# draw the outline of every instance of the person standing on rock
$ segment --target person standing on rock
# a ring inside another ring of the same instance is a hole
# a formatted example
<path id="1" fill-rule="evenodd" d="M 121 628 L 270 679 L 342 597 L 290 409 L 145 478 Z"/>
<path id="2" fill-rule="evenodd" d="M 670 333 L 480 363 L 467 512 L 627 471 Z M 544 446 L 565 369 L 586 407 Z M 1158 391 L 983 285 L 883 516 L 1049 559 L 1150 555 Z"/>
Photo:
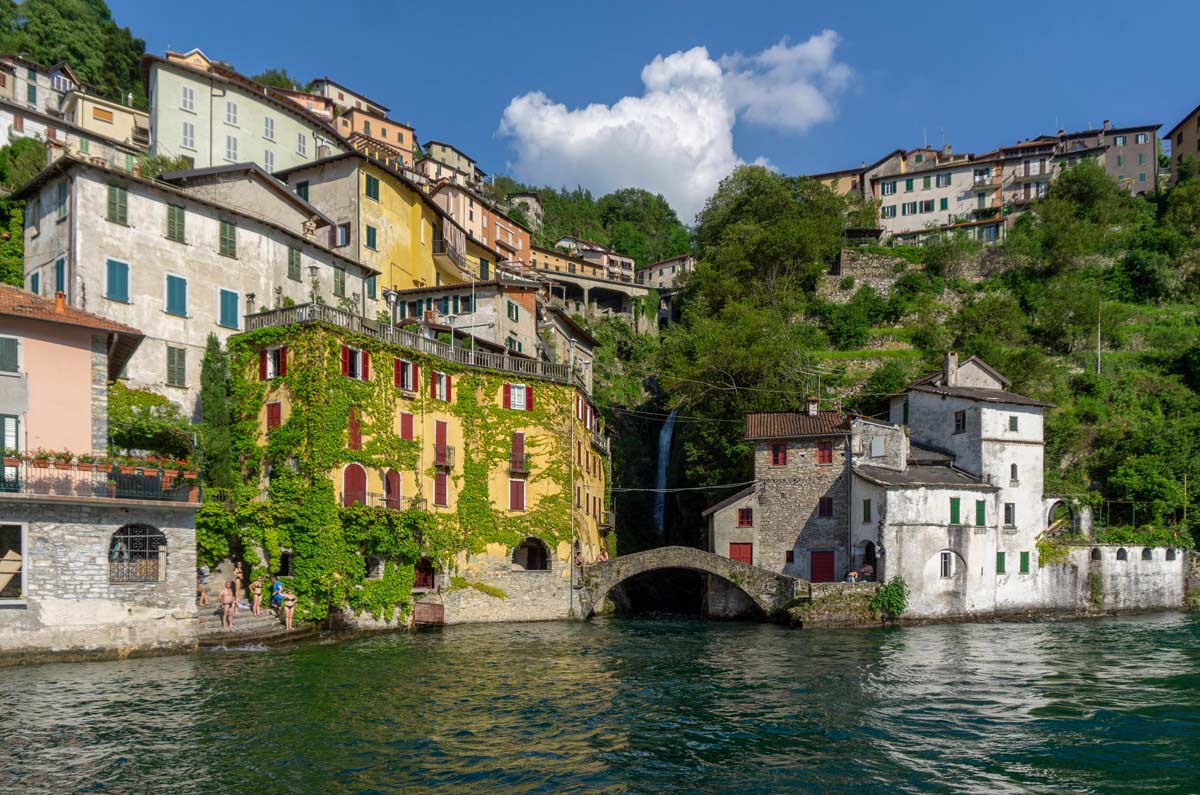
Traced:
<path id="1" fill-rule="evenodd" d="M 243 575 L 242 562 L 235 563 L 232 577 L 233 605 L 233 611 L 235 615 L 239 609 L 240 590 L 242 585 Z"/>
<path id="2" fill-rule="evenodd" d="M 234 598 L 231 581 L 226 581 L 220 595 L 220 601 L 222 612 L 222 628 L 233 629 L 233 612 Z"/>
<path id="3" fill-rule="evenodd" d="M 285 624 L 285 629 L 289 631 L 293 629 L 293 618 L 295 605 L 297 601 L 297 597 L 292 591 L 286 591 L 282 594 L 283 598 L 283 608 Z"/>
<path id="4" fill-rule="evenodd" d="M 261 614 L 261 605 L 263 586 L 261 576 L 252 582 L 249 589 L 252 595 L 252 614 L 257 617 Z"/>

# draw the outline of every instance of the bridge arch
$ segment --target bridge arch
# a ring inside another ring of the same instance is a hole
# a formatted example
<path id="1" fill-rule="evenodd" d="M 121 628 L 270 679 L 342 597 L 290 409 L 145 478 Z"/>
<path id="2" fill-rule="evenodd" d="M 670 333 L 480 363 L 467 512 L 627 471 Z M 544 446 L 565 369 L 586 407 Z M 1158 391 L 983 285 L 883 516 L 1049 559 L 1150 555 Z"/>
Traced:
<path id="1" fill-rule="evenodd" d="M 641 574 L 666 569 L 683 569 L 701 572 L 719 577 L 745 593 L 767 617 L 793 597 L 797 581 L 790 577 L 694 548 L 674 546 L 657 548 L 627 555 L 586 566 L 581 582 L 580 611 L 583 618 L 590 618 L 602 607 L 604 600 L 615 586 Z"/>

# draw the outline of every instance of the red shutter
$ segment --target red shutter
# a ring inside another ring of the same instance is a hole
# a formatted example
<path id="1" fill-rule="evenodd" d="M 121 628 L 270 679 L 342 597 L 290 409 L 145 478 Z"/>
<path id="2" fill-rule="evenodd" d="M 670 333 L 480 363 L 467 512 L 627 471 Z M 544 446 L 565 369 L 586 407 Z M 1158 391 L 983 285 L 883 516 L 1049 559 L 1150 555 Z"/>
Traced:
<path id="1" fill-rule="evenodd" d="M 446 402 L 452 402 L 452 380 L 451 376 L 447 374 L 445 377 L 446 397 Z"/>
<path id="2" fill-rule="evenodd" d="M 260 351 L 259 364 L 259 378 L 261 382 L 267 380 L 267 351 L 265 350 Z"/>
<path id="3" fill-rule="evenodd" d="M 419 375 L 419 370 L 417 365 L 415 362 L 411 364 L 411 388 L 413 392 L 419 392 L 419 386 L 420 382 Z"/>
<path id="4" fill-rule="evenodd" d="M 448 504 L 447 493 L 447 477 L 445 472 L 440 472 L 435 475 L 434 492 L 434 505 L 444 506 Z"/>
<path id="5" fill-rule="evenodd" d="M 437 374 L 431 370 L 430 377 L 430 394 L 429 392 L 431 398 L 436 398 L 437 390 L 436 391 Z"/>
<path id="6" fill-rule="evenodd" d="M 510 510 L 515 511 L 523 511 L 525 507 L 525 482 L 521 480 L 510 480 Z"/>
<path id="7" fill-rule="evenodd" d="M 346 346 L 341 346 L 341 360 L 342 376 L 349 376 L 350 368 L 349 362 L 350 360 L 350 349 Z"/>
<path id="8" fill-rule="evenodd" d="M 352 407 L 349 409 L 348 422 L 349 449 L 354 450 L 360 450 L 362 445 L 361 436 L 361 432 L 356 409 Z"/>
<path id="9" fill-rule="evenodd" d="M 369 353 L 364 350 L 361 353 L 361 369 L 360 378 L 365 381 L 369 380 Z"/>
<path id="10" fill-rule="evenodd" d="M 448 423 L 438 419 L 435 423 L 435 445 L 445 446 L 447 444 L 448 430 Z"/>
<path id="11" fill-rule="evenodd" d="M 503 408 L 507 409 L 511 409 L 511 384 L 505 383 L 503 386 Z"/>
<path id="12" fill-rule="evenodd" d="M 533 387 L 526 385 L 526 411 L 533 411 Z"/>
<path id="13" fill-rule="evenodd" d="M 581 442 L 577 440 L 577 466 L 582 466 L 582 451 Z"/>
<path id="14" fill-rule="evenodd" d="M 267 426 L 268 430 L 278 428 L 281 424 L 281 404 L 278 402 L 269 402 L 267 405 Z"/>
<path id="15" fill-rule="evenodd" d="M 402 364 L 400 359 L 394 359 L 394 387 L 400 387 L 402 383 Z"/>
<path id="16" fill-rule="evenodd" d="M 511 445 L 511 460 L 515 462 L 520 462 L 524 455 L 524 447 L 525 435 L 522 431 L 512 432 Z"/>
<path id="17" fill-rule="evenodd" d="M 413 440 L 413 414 L 405 412 L 400 415 L 401 434 L 401 439 L 406 440 Z"/>
<path id="18" fill-rule="evenodd" d="M 288 355 L 288 349 L 286 346 L 282 346 L 279 350 L 279 363 L 277 375 L 281 377 L 286 376 L 288 367 L 287 359 Z"/>

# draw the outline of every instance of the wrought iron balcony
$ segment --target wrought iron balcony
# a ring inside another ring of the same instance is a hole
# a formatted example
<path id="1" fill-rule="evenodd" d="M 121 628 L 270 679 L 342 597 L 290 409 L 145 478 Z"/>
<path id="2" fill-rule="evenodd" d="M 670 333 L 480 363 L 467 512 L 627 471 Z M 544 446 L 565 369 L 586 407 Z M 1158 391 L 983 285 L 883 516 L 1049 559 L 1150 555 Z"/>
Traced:
<path id="1" fill-rule="evenodd" d="M 465 269 L 467 264 L 466 259 L 462 252 L 457 249 L 444 238 L 438 237 L 433 240 L 432 252 L 433 256 L 445 265 Z"/>
<path id="2" fill-rule="evenodd" d="M 455 448 L 450 445 L 434 444 L 434 466 L 441 468 L 453 468 L 455 461 Z"/>
<path id="3" fill-rule="evenodd" d="M 531 470 L 531 457 L 529 453 L 518 454 L 510 455 L 509 466 L 509 473 L 515 475 L 528 475 Z"/>
<path id="4" fill-rule="evenodd" d="M 105 465 L 99 469 L 89 463 L 40 465 L 36 462 L 22 461 L 13 464 L 10 458 L 0 465 L 0 494 L 17 494 L 29 496 L 160 501 L 200 503 L 200 492 L 197 480 L 179 478 L 174 471 L 166 471 L 153 467 L 122 467 Z"/>

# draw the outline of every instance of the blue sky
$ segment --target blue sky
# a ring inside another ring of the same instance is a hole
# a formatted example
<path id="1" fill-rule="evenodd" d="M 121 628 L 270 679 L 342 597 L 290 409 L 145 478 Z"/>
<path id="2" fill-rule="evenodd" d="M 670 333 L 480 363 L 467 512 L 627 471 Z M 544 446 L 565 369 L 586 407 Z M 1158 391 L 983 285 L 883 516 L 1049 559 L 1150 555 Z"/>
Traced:
<path id="1" fill-rule="evenodd" d="M 477 158 L 488 172 L 512 173 L 535 182 L 580 182 L 601 192 L 634 180 L 667 194 L 686 222 L 720 175 L 738 162 L 762 160 L 790 175 L 849 167 L 896 148 L 947 142 L 958 151 L 978 151 L 1061 127 L 1162 122 L 1166 130 L 1200 101 L 1193 56 L 1200 23 L 1200 2 L 995 4 L 978 2 L 864 3 L 658 1 L 589 3 L 480 3 L 388 5 L 361 2 L 207 3 L 203 14 L 186 5 L 134 0 L 110 0 L 115 19 L 146 40 L 148 51 L 199 48 L 249 74 L 276 65 L 303 79 L 326 73 L 391 107 L 393 117 L 414 124 L 421 139 L 448 140 Z M 643 69 L 662 55 L 660 97 L 611 108 L 624 97 L 644 97 Z M 576 111 L 593 102 L 606 106 L 585 114 Z"/>

